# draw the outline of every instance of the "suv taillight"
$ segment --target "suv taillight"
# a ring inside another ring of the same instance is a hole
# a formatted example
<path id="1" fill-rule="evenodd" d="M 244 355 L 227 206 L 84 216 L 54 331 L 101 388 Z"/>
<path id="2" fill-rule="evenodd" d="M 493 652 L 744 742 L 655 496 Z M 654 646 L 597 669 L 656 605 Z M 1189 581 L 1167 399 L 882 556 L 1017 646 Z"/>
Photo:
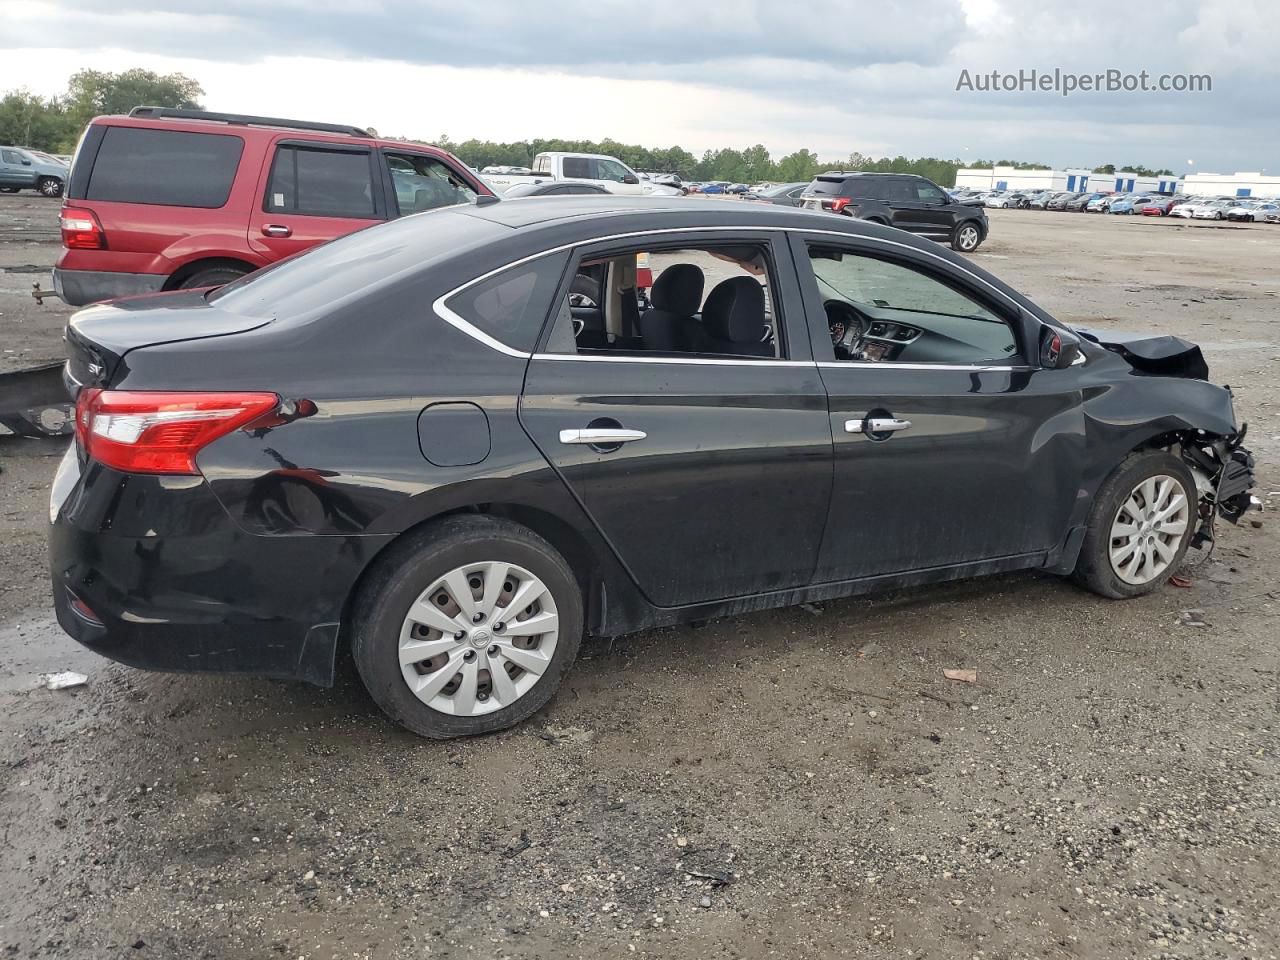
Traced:
<path id="1" fill-rule="evenodd" d="M 836 197 L 831 202 L 830 211 L 836 213 L 842 213 L 848 205 L 853 202 L 853 198 L 849 197 Z"/>
<path id="2" fill-rule="evenodd" d="M 195 457 L 205 446 L 275 409 L 280 399 L 273 393 L 116 391 L 88 388 L 80 390 L 76 405 L 76 436 L 87 457 L 123 472 L 198 475 Z"/>
<path id="3" fill-rule="evenodd" d="M 67 249 L 102 249 L 106 247 L 105 235 L 100 224 L 93 212 L 89 210 L 66 207 L 60 211 L 60 223 L 62 242 Z"/>

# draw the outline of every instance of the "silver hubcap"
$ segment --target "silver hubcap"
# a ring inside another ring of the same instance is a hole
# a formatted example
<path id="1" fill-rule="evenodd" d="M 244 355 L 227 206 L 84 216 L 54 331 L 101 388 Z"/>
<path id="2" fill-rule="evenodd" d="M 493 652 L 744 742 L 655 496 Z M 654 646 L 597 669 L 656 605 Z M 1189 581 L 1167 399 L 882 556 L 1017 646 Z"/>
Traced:
<path id="1" fill-rule="evenodd" d="M 434 710 L 454 716 L 479 716 L 509 706 L 533 688 L 549 666 L 558 640 L 558 615 L 552 594 L 541 580 L 521 567 L 495 560 L 458 567 L 438 579 L 411 604 L 402 626 L 398 651 L 404 681 L 417 698 Z"/>
<path id="2" fill-rule="evenodd" d="M 1141 481 L 1118 509 L 1111 528 L 1110 559 L 1113 570 L 1120 579 L 1134 585 L 1148 584 L 1169 570 L 1190 521 L 1190 504 L 1181 482 L 1169 476 L 1161 475 Z"/>
<path id="3" fill-rule="evenodd" d="M 970 249 L 977 245 L 978 233 L 976 229 L 972 227 L 966 227 L 961 230 L 960 237 L 960 246 L 965 249 Z"/>

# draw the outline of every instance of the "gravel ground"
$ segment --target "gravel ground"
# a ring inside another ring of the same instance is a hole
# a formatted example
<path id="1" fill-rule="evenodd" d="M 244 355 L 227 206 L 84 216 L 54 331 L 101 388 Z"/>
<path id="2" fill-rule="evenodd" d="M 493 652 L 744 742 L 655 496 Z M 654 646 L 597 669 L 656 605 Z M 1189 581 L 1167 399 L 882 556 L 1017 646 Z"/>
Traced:
<path id="1" fill-rule="evenodd" d="M 748 616 L 589 644 L 556 701 L 523 727 L 484 739 L 443 744 L 421 741 L 386 723 L 348 672 L 333 691 L 255 679 L 147 674 L 101 660 L 62 637 L 49 615 L 42 528 L 55 448 L 0 446 L 0 875 L 0 957 L 246 958 L 569 957 L 1276 958 L 1280 937 L 1277 521 L 1231 528 L 1191 586 L 1124 603 L 1103 601 L 1050 576 L 1018 575 Z M 1280 490 L 1277 304 L 1280 226 L 1229 226 L 1025 211 L 992 211 L 993 237 L 974 258 L 1069 321 L 1177 334 L 1203 343 L 1216 381 L 1232 383 L 1261 463 L 1259 496 Z M 0 370 L 59 355 L 63 309 L 23 299 L 56 256 L 55 201 L 0 196 Z M 88 673 L 87 686 L 53 693 L 38 686 L 39 673 L 68 668 Z M 976 668 L 975 685 L 943 680 L 950 667 Z M 1184 610 L 1201 610 L 1204 626 L 1181 625 Z"/>

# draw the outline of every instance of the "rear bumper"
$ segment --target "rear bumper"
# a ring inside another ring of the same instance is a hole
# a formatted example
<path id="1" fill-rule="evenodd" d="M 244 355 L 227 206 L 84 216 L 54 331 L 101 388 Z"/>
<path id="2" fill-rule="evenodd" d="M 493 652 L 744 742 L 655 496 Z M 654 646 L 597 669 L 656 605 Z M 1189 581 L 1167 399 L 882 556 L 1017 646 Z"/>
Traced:
<path id="1" fill-rule="evenodd" d="M 159 292 L 167 279 L 165 275 L 77 270 L 56 267 L 52 270 L 54 289 L 63 301 L 75 307 L 106 300 Z"/>
<path id="2" fill-rule="evenodd" d="M 332 684 L 339 627 L 352 587 L 368 562 L 391 537 L 343 536 L 257 536 L 244 533 L 231 521 L 203 479 L 125 475 L 90 462 L 80 476 L 73 445 L 55 477 L 49 544 L 52 587 L 58 622 L 73 638 L 101 655 L 132 666 L 155 670 L 233 672 L 303 680 L 323 686 Z M 92 614 L 91 618 L 72 605 L 74 597 Z"/>

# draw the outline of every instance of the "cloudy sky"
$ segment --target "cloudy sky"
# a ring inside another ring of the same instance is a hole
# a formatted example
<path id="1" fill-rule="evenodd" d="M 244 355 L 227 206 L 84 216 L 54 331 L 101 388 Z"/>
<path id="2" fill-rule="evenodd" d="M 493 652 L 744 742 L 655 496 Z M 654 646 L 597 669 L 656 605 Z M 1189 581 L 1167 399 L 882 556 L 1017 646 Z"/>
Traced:
<path id="1" fill-rule="evenodd" d="M 1139 164 L 1183 170 L 1279 172 L 1280 3 L 1275 0 L 1163 0 L 1158 4 L 1126 4 L 1103 0 L 1045 3 L 1034 0 L 706 0 L 471 0 L 233 0 L 187 4 L 123 0 L 0 0 L 0 86 L 55 95 L 76 68 L 180 70 L 200 80 L 209 109 L 371 125 L 386 135 L 514 140 L 539 136 L 602 139 L 693 149 L 764 143 L 776 157 L 804 146 L 827 159 L 863 154 L 1038 160 L 1058 165 Z M 1212 92 L 1057 92 L 956 90 L 961 77 L 1056 68 L 1075 73 L 1209 74 Z"/>

